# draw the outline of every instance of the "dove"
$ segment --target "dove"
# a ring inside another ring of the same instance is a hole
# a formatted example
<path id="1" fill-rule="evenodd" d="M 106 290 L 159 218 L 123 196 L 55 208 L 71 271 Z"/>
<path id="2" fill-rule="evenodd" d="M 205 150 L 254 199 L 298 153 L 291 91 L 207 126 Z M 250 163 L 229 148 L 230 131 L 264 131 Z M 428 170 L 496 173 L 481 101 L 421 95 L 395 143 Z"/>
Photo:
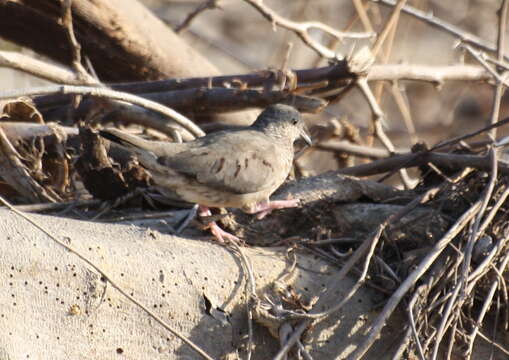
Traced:
<path id="1" fill-rule="evenodd" d="M 251 126 L 238 129 L 218 131 L 188 142 L 178 143 L 145 140 L 114 128 L 109 128 L 98 131 L 101 136 L 134 152 L 142 166 L 150 173 L 157 188 L 163 195 L 167 189 L 185 201 L 199 204 L 199 216 L 211 216 L 210 208 L 239 208 L 250 214 L 258 214 L 258 218 L 262 218 L 275 209 L 299 206 L 299 199 L 269 201 L 270 195 L 282 185 L 292 168 L 294 155 L 294 143 L 300 136 L 311 146 L 311 140 L 299 111 L 289 105 L 276 104 L 268 107 L 260 114 Z M 222 243 L 226 240 L 239 241 L 237 237 L 221 229 L 215 222 L 211 222 L 208 226 L 215 237 Z"/>

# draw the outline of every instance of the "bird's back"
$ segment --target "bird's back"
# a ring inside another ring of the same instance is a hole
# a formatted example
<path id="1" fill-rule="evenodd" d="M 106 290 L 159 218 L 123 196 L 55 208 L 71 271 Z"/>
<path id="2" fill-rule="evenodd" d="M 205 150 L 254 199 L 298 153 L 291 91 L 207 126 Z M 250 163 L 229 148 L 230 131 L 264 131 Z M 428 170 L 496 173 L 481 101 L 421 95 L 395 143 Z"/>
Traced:
<path id="1" fill-rule="evenodd" d="M 161 164 L 169 167 L 177 172 L 196 179 L 200 183 L 226 191 L 240 194 L 256 192 L 264 190 L 275 190 L 286 178 L 291 168 L 293 156 L 293 146 L 276 141 L 262 132 L 251 129 L 244 130 L 217 132 L 188 143 L 187 148 L 173 154 L 161 156 L 157 161 Z"/>

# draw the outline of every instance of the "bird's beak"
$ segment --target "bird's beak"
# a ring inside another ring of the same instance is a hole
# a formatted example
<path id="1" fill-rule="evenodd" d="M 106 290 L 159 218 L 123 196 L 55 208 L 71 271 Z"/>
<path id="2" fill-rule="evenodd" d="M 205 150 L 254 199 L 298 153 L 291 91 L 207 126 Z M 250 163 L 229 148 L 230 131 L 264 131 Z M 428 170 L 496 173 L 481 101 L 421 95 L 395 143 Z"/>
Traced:
<path id="1" fill-rule="evenodd" d="M 312 146 L 312 141 L 308 131 L 306 127 L 304 125 L 304 127 L 300 129 L 300 134 L 301 136 L 304 140 L 309 146 Z"/>

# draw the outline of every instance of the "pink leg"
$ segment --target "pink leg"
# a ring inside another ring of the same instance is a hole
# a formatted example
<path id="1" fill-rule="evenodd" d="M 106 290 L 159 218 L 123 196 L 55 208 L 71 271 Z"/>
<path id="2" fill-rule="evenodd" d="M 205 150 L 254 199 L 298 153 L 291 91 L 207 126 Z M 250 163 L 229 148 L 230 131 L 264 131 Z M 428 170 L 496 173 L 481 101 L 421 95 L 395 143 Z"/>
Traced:
<path id="1" fill-rule="evenodd" d="M 287 200 L 280 200 L 257 203 L 254 207 L 250 209 L 249 213 L 254 214 L 258 214 L 256 219 L 263 219 L 267 215 L 272 212 L 272 210 L 276 209 L 291 208 L 297 207 L 301 204 L 299 199 L 291 199 Z"/>
<path id="2" fill-rule="evenodd" d="M 225 243 L 230 241 L 233 242 L 240 243 L 241 241 L 239 238 L 227 232 L 220 228 L 215 221 L 208 223 L 207 228 L 209 228 L 213 236 L 221 243 Z M 199 216 L 212 216 L 211 212 L 208 207 L 200 205 L 199 208 Z"/>

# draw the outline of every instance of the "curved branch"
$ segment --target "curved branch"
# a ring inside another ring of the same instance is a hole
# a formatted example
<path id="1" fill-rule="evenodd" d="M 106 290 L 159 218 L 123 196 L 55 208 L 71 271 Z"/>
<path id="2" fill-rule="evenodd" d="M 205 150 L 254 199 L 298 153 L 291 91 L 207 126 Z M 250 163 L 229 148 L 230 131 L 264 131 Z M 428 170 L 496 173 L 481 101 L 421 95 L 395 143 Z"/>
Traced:
<path id="1" fill-rule="evenodd" d="M 138 96 L 109 89 L 104 88 L 81 86 L 65 86 L 53 86 L 34 88 L 26 90 L 25 89 L 8 91 L 0 93 L 0 99 L 6 99 L 17 98 L 23 96 L 31 96 L 47 94 L 51 94 L 59 92 L 63 94 L 75 94 L 109 98 L 110 99 L 128 102 L 154 111 L 162 114 L 173 120 L 188 130 L 194 135 L 198 137 L 206 135 L 199 127 L 186 117 L 172 109 L 150 100 L 142 98 Z"/>

